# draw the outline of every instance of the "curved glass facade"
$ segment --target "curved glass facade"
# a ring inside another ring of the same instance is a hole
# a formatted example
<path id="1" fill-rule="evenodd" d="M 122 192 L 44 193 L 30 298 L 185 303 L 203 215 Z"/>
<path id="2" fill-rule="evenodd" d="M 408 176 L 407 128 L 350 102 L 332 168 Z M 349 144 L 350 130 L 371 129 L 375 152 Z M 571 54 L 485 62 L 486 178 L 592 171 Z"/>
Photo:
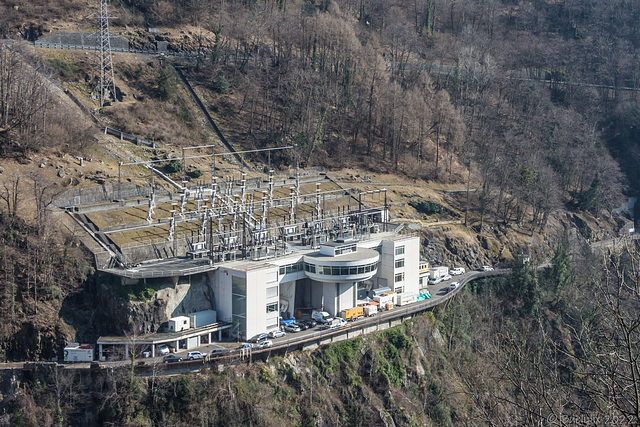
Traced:
<path id="1" fill-rule="evenodd" d="M 312 274 L 334 276 L 342 276 L 366 274 L 375 272 L 378 267 L 378 262 L 357 266 L 336 266 L 318 265 L 305 262 L 305 271 Z"/>

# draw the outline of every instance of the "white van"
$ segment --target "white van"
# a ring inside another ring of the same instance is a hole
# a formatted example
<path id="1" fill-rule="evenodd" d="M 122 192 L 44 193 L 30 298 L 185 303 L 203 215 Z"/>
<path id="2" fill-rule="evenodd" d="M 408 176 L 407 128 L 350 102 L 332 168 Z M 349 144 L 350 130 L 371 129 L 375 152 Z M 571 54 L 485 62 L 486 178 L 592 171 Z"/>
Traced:
<path id="1" fill-rule="evenodd" d="M 449 274 L 452 275 L 452 276 L 465 274 L 466 270 L 464 268 L 460 267 L 457 267 L 450 270 Z"/>

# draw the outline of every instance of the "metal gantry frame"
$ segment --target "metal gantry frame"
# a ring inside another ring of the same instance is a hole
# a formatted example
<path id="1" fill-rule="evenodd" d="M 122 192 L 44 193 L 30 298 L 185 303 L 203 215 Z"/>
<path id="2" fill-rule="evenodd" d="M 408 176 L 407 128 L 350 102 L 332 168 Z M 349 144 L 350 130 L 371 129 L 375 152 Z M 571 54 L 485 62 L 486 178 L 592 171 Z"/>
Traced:
<path id="1" fill-rule="evenodd" d="M 228 176 L 220 181 L 214 174 L 211 178 L 211 188 L 202 185 L 189 189 L 183 184 L 179 201 L 172 202 L 170 218 L 159 218 L 154 222 L 158 224 L 169 224 L 168 240 L 173 242 L 174 254 L 178 254 L 177 222 L 200 222 L 191 235 L 193 242 L 197 241 L 199 247 L 205 246 L 211 263 L 234 259 L 239 256 L 258 260 L 281 255 L 287 251 L 287 241 L 295 240 L 312 247 L 330 239 L 350 237 L 363 239 L 372 232 L 374 223 L 386 223 L 388 216 L 386 189 L 358 192 L 343 188 L 334 190 L 321 191 L 321 182 L 316 182 L 315 192 L 300 194 L 300 182 L 299 165 L 296 157 L 295 187 L 290 186 L 288 196 L 274 198 L 274 171 L 269 169 L 267 189 L 254 193 L 247 191 L 247 174 L 243 171 L 240 181 Z M 152 168 L 148 219 L 151 223 L 158 202 L 153 183 L 154 173 Z M 233 153 L 213 153 L 202 156 L 185 156 L 185 149 L 213 147 L 212 146 L 186 147 L 182 154 L 183 173 L 188 159 L 228 155 Z M 124 163 L 119 163 L 118 181 L 121 182 L 121 167 L 129 165 L 143 165 L 151 168 L 150 164 L 166 162 L 166 159 Z M 348 199 L 346 204 L 328 213 L 325 209 L 325 201 L 342 199 Z M 303 218 L 298 215 L 298 203 L 311 205 L 311 210 Z M 369 195 L 372 200 L 378 195 L 378 204 L 364 208 L 363 199 Z M 357 211 L 351 201 L 355 196 L 358 200 Z M 247 153 L 274 149 L 246 150 Z M 212 172 L 215 173 L 215 164 L 212 159 Z M 189 201 L 193 201 L 196 206 L 194 211 Z M 189 238 L 184 235 L 188 249 Z M 279 208 L 280 212 L 274 215 L 274 210 Z M 384 203 L 379 203 L 383 193 Z M 282 149 L 293 147 L 278 147 Z"/>

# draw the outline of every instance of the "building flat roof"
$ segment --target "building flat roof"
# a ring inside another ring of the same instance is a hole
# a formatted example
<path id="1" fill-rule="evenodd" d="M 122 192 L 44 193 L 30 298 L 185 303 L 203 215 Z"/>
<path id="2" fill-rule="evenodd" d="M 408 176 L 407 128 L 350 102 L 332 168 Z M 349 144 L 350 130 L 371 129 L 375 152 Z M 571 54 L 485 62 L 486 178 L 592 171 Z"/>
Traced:
<path id="1" fill-rule="evenodd" d="M 135 336 L 109 336 L 99 337 L 96 344 L 156 344 L 171 343 L 176 341 L 193 337 L 207 333 L 231 328 L 233 324 L 225 322 L 219 322 L 209 325 L 203 326 L 198 328 L 194 328 L 178 332 L 156 333 L 147 334 Z"/>
<path id="2" fill-rule="evenodd" d="M 341 255 L 333 256 L 319 253 L 309 254 L 305 255 L 305 260 L 317 260 L 326 262 L 327 261 L 345 262 L 352 261 L 361 261 L 374 258 L 379 256 L 379 254 L 376 250 L 364 248 L 358 248 L 356 252 L 353 252 Z"/>
<path id="3" fill-rule="evenodd" d="M 127 278 L 134 279 L 161 277 L 176 277 L 196 274 L 214 270 L 218 268 L 220 264 L 210 264 L 209 259 L 172 258 L 165 260 L 148 262 L 126 270 L 118 268 L 112 268 L 101 270 L 108 273 Z"/>

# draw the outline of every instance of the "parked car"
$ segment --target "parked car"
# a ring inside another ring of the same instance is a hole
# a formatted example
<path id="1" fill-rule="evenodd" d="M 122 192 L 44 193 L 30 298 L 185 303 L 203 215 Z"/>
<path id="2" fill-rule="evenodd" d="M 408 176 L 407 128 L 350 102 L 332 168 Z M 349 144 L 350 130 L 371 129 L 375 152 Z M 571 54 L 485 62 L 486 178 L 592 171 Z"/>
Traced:
<path id="1" fill-rule="evenodd" d="M 465 268 L 459 267 L 455 267 L 457 268 L 452 268 L 449 273 L 453 276 L 457 275 L 461 275 L 465 273 L 466 272 Z"/>
<path id="2" fill-rule="evenodd" d="M 254 348 L 254 344 L 248 343 L 243 343 L 237 348 L 241 350 L 244 349 L 252 349 Z"/>
<path id="3" fill-rule="evenodd" d="M 170 351 L 169 347 L 165 344 L 161 344 L 158 349 L 161 355 L 166 355 L 170 353 Z"/>
<path id="4" fill-rule="evenodd" d="M 264 340 L 255 347 L 258 349 L 262 349 L 269 348 L 273 346 L 273 342 L 269 340 Z"/>
<path id="5" fill-rule="evenodd" d="M 444 280 L 443 279 L 442 277 L 437 277 L 437 278 L 430 279 L 428 283 L 431 285 L 435 285 L 440 283 Z"/>
<path id="6" fill-rule="evenodd" d="M 199 351 L 192 351 L 187 354 L 187 359 L 190 360 L 203 359 L 206 355 L 206 353 L 202 353 Z"/>
<path id="7" fill-rule="evenodd" d="M 169 363 L 182 362 L 183 360 L 183 358 L 174 354 L 171 354 L 164 357 L 163 360 L 164 363 Z"/>
<path id="8" fill-rule="evenodd" d="M 441 277 L 442 281 L 447 281 L 452 279 L 452 276 L 450 274 L 446 274 L 442 276 Z"/>
<path id="9" fill-rule="evenodd" d="M 266 333 L 260 333 L 262 334 L 258 334 L 249 339 L 248 342 L 254 343 L 258 343 L 267 339 L 268 339 L 269 335 Z"/>
<path id="10" fill-rule="evenodd" d="M 301 331 L 300 327 L 296 324 L 288 324 L 290 325 L 286 325 L 284 328 L 286 332 L 290 332 L 294 333 L 299 332 Z"/>
<path id="11" fill-rule="evenodd" d="M 480 271 L 494 271 L 494 268 L 490 266 L 485 266 L 487 265 L 480 267 Z"/>
<path id="12" fill-rule="evenodd" d="M 140 357 L 145 358 L 151 357 L 151 351 L 152 350 L 149 349 L 145 350 L 140 353 Z"/>
<path id="13" fill-rule="evenodd" d="M 306 320 L 300 323 L 306 325 L 307 325 L 307 330 L 308 328 L 312 328 L 316 326 L 317 326 L 317 322 L 311 319 L 310 320 Z"/>
<path id="14" fill-rule="evenodd" d="M 460 284 L 459 282 L 452 282 L 449 286 L 449 291 L 453 291 L 454 290 L 461 285 Z"/>
<path id="15" fill-rule="evenodd" d="M 306 323 L 302 322 L 298 323 L 297 324 L 301 331 L 303 331 L 309 329 L 309 327 Z"/>
<path id="16" fill-rule="evenodd" d="M 274 330 L 276 331 L 272 331 L 268 333 L 269 338 L 277 338 L 286 336 L 286 332 L 278 330 Z"/>

